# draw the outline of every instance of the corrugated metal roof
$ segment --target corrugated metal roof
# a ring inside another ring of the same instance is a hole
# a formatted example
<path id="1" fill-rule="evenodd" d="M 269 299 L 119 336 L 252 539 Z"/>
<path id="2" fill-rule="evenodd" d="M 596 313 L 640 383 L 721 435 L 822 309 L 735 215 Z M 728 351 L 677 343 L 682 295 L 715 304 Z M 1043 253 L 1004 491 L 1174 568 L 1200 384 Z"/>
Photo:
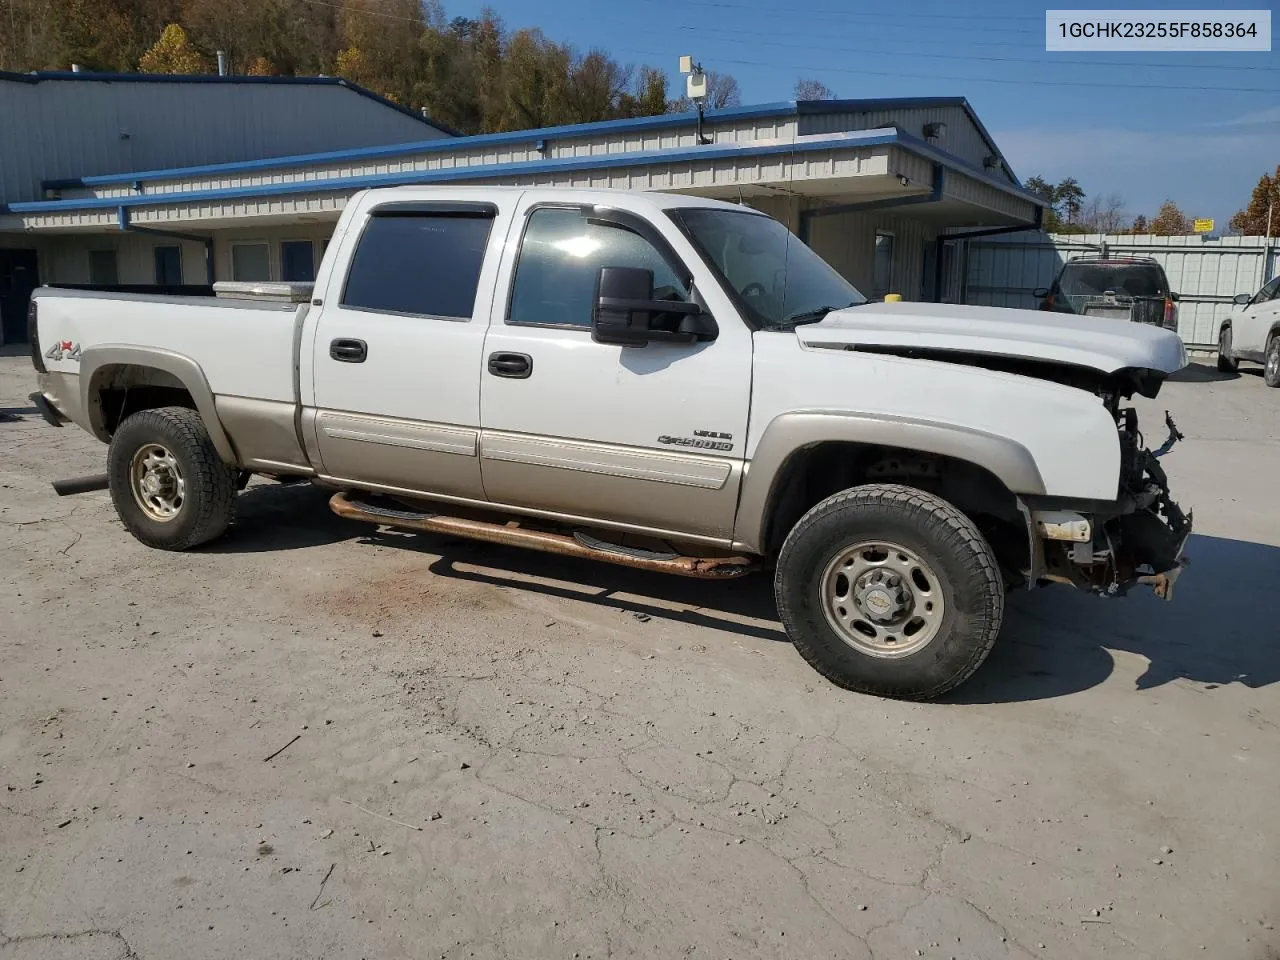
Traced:
<path id="1" fill-rule="evenodd" d="M 79 83 L 155 83 L 178 84 L 287 85 L 316 85 L 341 87 L 395 110 L 450 136 L 462 136 L 458 131 L 422 115 L 342 77 L 314 76 L 264 76 L 200 74 L 191 75 L 76 71 L 33 71 L 26 73 L 0 71 L 0 80 L 31 84 L 53 81 L 73 81 Z"/>

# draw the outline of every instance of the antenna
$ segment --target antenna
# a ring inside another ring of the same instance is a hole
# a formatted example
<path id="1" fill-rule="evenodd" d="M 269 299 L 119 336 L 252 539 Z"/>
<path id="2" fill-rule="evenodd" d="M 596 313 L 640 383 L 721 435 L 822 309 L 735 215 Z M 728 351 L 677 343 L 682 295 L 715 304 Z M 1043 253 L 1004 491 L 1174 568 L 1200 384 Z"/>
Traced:
<path id="1" fill-rule="evenodd" d="M 703 134 L 705 102 L 707 95 L 707 76 L 702 67 L 691 55 L 680 56 L 679 67 L 680 73 L 686 76 L 686 95 L 695 106 L 697 113 L 697 126 L 696 137 L 699 145 L 708 145 L 714 142 Z"/>

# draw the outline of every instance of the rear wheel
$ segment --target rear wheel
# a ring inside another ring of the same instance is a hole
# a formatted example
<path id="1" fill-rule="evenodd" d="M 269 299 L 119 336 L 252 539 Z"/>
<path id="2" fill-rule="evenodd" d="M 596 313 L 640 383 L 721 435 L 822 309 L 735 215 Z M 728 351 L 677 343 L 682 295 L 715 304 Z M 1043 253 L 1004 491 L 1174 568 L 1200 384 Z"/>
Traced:
<path id="1" fill-rule="evenodd" d="M 167 407 L 142 411 L 127 418 L 112 437 L 108 457 L 108 481 L 113 502 L 124 525 L 140 542 L 155 548 L 180 551 L 220 537 L 232 520 L 238 472 L 221 461 L 197 411 L 180 407 Z"/>
<path id="2" fill-rule="evenodd" d="M 1231 354 L 1232 340 L 1231 328 L 1225 325 L 1220 334 L 1217 359 L 1217 368 L 1220 372 L 1233 373 L 1238 370 L 1239 362 Z"/>
<path id="3" fill-rule="evenodd" d="M 858 486 L 828 498 L 805 515 L 787 537 L 779 558 L 774 586 L 780 617 L 797 650 L 819 672 L 838 685 L 859 692 L 911 699 L 927 699 L 941 695 L 970 677 L 991 651 L 1002 620 L 1005 587 L 992 548 L 970 519 L 945 500 L 926 492 L 898 484 Z"/>
<path id="4" fill-rule="evenodd" d="M 1272 336 L 1267 346 L 1264 361 L 1264 380 L 1268 387 L 1280 387 L 1280 334 Z"/>

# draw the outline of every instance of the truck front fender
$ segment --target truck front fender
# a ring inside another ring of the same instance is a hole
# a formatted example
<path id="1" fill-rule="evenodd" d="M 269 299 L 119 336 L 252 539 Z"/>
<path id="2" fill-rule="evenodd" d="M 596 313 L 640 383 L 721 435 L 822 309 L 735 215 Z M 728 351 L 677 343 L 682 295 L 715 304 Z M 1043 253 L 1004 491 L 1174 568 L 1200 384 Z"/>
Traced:
<path id="1" fill-rule="evenodd" d="M 880 414 L 861 414 L 832 411 L 810 411 L 782 414 L 769 423 L 748 463 L 735 522 L 734 539 L 738 548 L 764 553 L 770 512 L 788 461 L 804 449 L 828 442 L 893 447 L 969 462 L 990 472 L 1014 494 L 1044 494 L 1045 484 L 1031 452 L 1017 441 L 972 428 L 918 419 Z"/>
<path id="2" fill-rule="evenodd" d="M 123 367 L 159 371 L 175 379 L 189 394 L 221 459 L 229 465 L 237 465 L 238 461 L 235 450 L 218 416 L 213 393 L 199 365 L 190 357 L 163 349 L 122 344 L 107 344 L 84 349 L 80 365 L 80 402 L 94 434 L 106 443 L 111 439 L 99 398 L 100 391 L 113 369 Z"/>

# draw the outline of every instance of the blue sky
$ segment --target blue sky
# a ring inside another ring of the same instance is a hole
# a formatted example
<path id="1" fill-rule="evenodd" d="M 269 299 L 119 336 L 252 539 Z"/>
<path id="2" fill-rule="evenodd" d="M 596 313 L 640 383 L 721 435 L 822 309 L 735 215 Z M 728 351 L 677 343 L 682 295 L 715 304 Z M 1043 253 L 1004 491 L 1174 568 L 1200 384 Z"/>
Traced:
<path id="1" fill-rule="evenodd" d="M 627 64 L 649 63 L 674 73 L 679 54 L 693 53 L 706 68 L 727 71 L 739 80 L 745 104 L 789 100 L 797 77 L 816 77 L 843 97 L 966 96 L 1022 179 L 1038 173 L 1052 181 L 1074 175 L 1089 194 L 1120 193 L 1130 213 L 1153 214 L 1164 199 L 1173 199 L 1191 216 L 1215 216 L 1220 226 L 1245 203 L 1259 176 L 1280 164 L 1280 51 L 1232 53 L 1046 53 L 1043 6 L 1008 0 L 978 0 L 964 5 L 937 0 L 873 3 L 868 0 L 630 0 L 488 0 L 509 27 L 538 26 L 551 38 L 583 48 L 600 47 Z M 1152 2 L 1149 8 L 1269 9 L 1263 2 L 1200 2 L 1194 5 Z M 444 0 L 447 16 L 477 16 L 486 0 Z M 1053 9 L 1104 7 L 1099 1 L 1070 4 L 1056 0 Z M 1273 29 L 1280 29 L 1280 18 L 1273 9 Z"/>

